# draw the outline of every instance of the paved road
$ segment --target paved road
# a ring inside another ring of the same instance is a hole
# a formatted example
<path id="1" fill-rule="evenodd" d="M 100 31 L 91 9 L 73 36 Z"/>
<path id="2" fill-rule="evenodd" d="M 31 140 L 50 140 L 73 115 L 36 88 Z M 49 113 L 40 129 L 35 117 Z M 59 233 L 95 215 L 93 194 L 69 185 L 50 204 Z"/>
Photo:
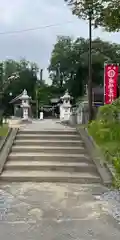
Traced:
<path id="1" fill-rule="evenodd" d="M 73 240 L 120 240 L 120 227 L 111 216 L 108 215 L 106 211 L 107 202 L 101 202 L 98 197 L 98 201 L 95 197 L 106 191 L 106 188 L 100 185 L 84 185 L 70 184 L 34 183 L 15 183 L 11 184 L 5 184 L 0 186 L 0 210 L 1 214 L 0 225 L 0 239 L 11 240 L 41 240 L 39 239 L 48 240 Z"/>

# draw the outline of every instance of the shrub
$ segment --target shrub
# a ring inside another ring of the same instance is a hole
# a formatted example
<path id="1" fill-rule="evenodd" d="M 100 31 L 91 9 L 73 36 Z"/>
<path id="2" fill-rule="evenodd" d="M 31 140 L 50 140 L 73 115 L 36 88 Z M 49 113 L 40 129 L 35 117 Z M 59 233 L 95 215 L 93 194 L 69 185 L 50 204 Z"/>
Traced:
<path id="1" fill-rule="evenodd" d="M 98 112 L 96 120 L 91 122 L 88 126 L 88 130 L 90 134 L 101 148 L 105 155 L 107 161 L 110 161 L 113 165 L 116 171 L 116 182 L 115 180 L 116 185 L 120 187 L 120 98 L 119 98 L 111 104 L 100 107 Z"/>
<path id="2" fill-rule="evenodd" d="M 119 122 L 120 118 L 120 98 L 119 98 L 112 103 L 113 104 L 108 104 L 101 107 L 99 109 L 97 116 L 97 120 L 101 120 L 107 124 L 110 124 L 111 122 L 115 123 L 113 122 Z"/>

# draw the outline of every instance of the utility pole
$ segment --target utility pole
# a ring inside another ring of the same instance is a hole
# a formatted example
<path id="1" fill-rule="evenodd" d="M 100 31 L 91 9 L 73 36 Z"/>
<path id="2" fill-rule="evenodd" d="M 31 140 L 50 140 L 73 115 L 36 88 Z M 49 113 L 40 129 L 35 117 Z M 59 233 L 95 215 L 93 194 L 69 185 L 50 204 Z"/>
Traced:
<path id="1" fill-rule="evenodd" d="M 38 120 L 38 83 L 36 83 L 36 117 Z M 38 81 L 38 80 L 37 79 L 37 81 Z"/>
<path id="2" fill-rule="evenodd" d="M 39 106 L 38 95 L 38 91 L 39 83 L 41 82 L 42 84 L 43 76 L 43 69 L 41 69 L 40 72 L 40 81 L 37 80 L 36 83 L 36 118 L 40 117 L 38 116 L 39 112 Z"/>
<path id="3" fill-rule="evenodd" d="M 60 87 L 62 88 L 62 81 L 61 76 L 62 78 L 60 70 L 60 63 L 58 63 L 57 72 L 58 70 L 58 79 L 60 83 Z"/>
<path id="4" fill-rule="evenodd" d="M 40 80 L 42 83 L 43 77 L 43 69 L 41 69 L 40 72 Z"/>
<path id="5" fill-rule="evenodd" d="M 3 116 L 3 108 L 2 104 L 3 90 L 3 63 L 0 63 L 0 125 L 2 125 L 3 118 L 2 114 Z"/>
<path id="6" fill-rule="evenodd" d="M 88 103 L 89 111 L 88 109 L 89 113 L 89 121 L 93 120 L 92 119 L 92 6 L 89 10 L 89 71 L 88 86 Z"/>

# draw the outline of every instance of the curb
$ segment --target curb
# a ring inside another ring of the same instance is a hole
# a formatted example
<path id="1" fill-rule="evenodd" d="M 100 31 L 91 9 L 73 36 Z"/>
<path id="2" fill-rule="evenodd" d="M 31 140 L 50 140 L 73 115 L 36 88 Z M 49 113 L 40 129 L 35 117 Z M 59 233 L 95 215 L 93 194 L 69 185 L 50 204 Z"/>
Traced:
<path id="1" fill-rule="evenodd" d="M 87 129 L 83 127 L 84 128 L 80 127 L 81 128 L 76 127 L 77 131 L 80 135 L 82 139 L 85 144 L 86 147 L 89 154 L 89 155 L 94 163 L 100 176 L 102 181 L 105 186 L 109 187 L 111 186 L 113 181 L 113 177 L 114 177 L 111 171 L 107 165 L 105 161 L 105 159 L 101 152 L 99 147 L 97 145 L 93 139 L 89 134 Z"/>
<path id="2" fill-rule="evenodd" d="M 113 164 L 108 164 L 105 159 L 105 158 L 101 152 L 100 147 L 97 145 L 92 136 L 90 136 L 87 129 L 85 128 L 86 133 L 87 131 L 88 136 L 90 139 L 90 140 L 95 148 L 98 149 L 99 152 L 102 157 L 102 164 L 104 164 L 104 167 L 107 168 L 107 169 L 111 175 L 112 179 L 116 178 L 115 177 L 115 173 L 116 174 L 113 166 L 111 165 Z"/>

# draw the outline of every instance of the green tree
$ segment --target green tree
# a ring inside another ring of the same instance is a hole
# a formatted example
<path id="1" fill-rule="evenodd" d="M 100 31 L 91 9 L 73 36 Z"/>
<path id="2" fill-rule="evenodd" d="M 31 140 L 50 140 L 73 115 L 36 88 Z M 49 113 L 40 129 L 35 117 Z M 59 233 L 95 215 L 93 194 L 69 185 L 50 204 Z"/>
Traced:
<path id="1" fill-rule="evenodd" d="M 18 62 L 11 59 L 6 60 L 8 61 L 1 62 L 0 67 L 0 83 L 2 83 L 1 88 L 1 93 L 2 91 L 1 98 L 1 107 L 2 113 L 4 110 L 4 115 L 9 114 L 10 105 L 9 104 L 10 99 L 11 99 L 9 94 L 12 93 L 12 98 L 16 97 L 18 95 L 25 89 L 27 89 L 28 93 L 32 98 L 33 99 L 35 99 L 35 89 L 37 78 L 38 68 L 36 64 L 28 61 L 24 59 L 22 59 L 19 61 Z M 17 79 L 16 77 L 16 73 L 19 77 Z"/>
<path id="2" fill-rule="evenodd" d="M 97 0 L 79 0 L 81 1 L 75 0 L 65 0 L 72 9 L 72 13 L 85 20 L 89 19 L 90 12 L 92 15 L 92 20 L 93 24 L 95 27 L 100 26 L 104 27 L 107 31 L 119 31 L 120 29 L 120 1 L 118 0 L 111 1 L 109 0 L 101 0 L 103 1 Z"/>
<path id="3" fill-rule="evenodd" d="M 61 94 L 63 94 L 65 90 L 63 87 L 62 89 L 56 86 L 52 85 L 50 86 L 46 84 L 43 85 L 40 85 L 38 89 L 38 97 L 39 107 L 42 107 L 44 105 L 48 105 L 50 104 L 50 100 L 53 98 L 57 98 L 61 96 Z"/>
<path id="4" fill-rule="evenodd" d="M 89 45 L 89 40 L 82 38 L 78 38 L 75 40 L 69 37 L 67 37 L 61 36 L 63 37 L 58 37 L 57 41 L 53 49 L 51 56 L 49 69 L 51 80 L 52 78 L 52 85 L 58 87 L 60 87 L 60 78 L 57 76 L 56 71 L 56 67 L 59 62 L 60 66 L 60 69 L 59 67 L 60 73 L 58 73 L 64 77 L 63 82 L 63 86 L 66 90 L 67 87 L 74 98 L 76 98 L 83 95 L 84 93 L 85 85 L 87 84 L 88 80 L 88 57 L 89 51 L 88 53 Z M 105 62 L 109 62 L 120 63 L 120 45 L 118 44 L 112 44 L 108 42 L 102 41 L 102 40 L 98 38 L 93 41 L 92 42 L 92 73 L 93 85 L 103 85 L 104 75 L 104 64 Z"/>
<path id="5" fill-rule="evenodd" d="M 35 93 L 34 94 L 34 89 L 36 84 L 37 78 L 38 68 L 36 64 L 25 60 L 26 59 L 23 59 L 18 62 L 13 60 L 8 60 L 4 62 L 3 61 L 4 67 L 4 81 L 8 82 L 9 77 L 15 73 L 16 72 L 18 72 L 19 76 L 18 80 L 16 81 L 12 81 L 11 84 L 8 84 L 7 91 L 12 92 L 13 96 L 15 96 L 19 94 L 25 89 L 27 89 L 28 93 L 31 97 L 34 97 Z"/>
<path id="6" fill-rule="evenodd" d="M 49 72 L 51 73 L 50 76 L 52 80 L 54 86 L 64 87 L 63 86 L 63 85 L 66 81 L 68 76 L 68 68 L 71 63 L 70 53 L 72 49 L 73 43 L 72 44 L 72 39 L 69 37 L 62 36 L 58 36 L 56 44 L 55 43 L 54 47 L 50 61 Z"/>

